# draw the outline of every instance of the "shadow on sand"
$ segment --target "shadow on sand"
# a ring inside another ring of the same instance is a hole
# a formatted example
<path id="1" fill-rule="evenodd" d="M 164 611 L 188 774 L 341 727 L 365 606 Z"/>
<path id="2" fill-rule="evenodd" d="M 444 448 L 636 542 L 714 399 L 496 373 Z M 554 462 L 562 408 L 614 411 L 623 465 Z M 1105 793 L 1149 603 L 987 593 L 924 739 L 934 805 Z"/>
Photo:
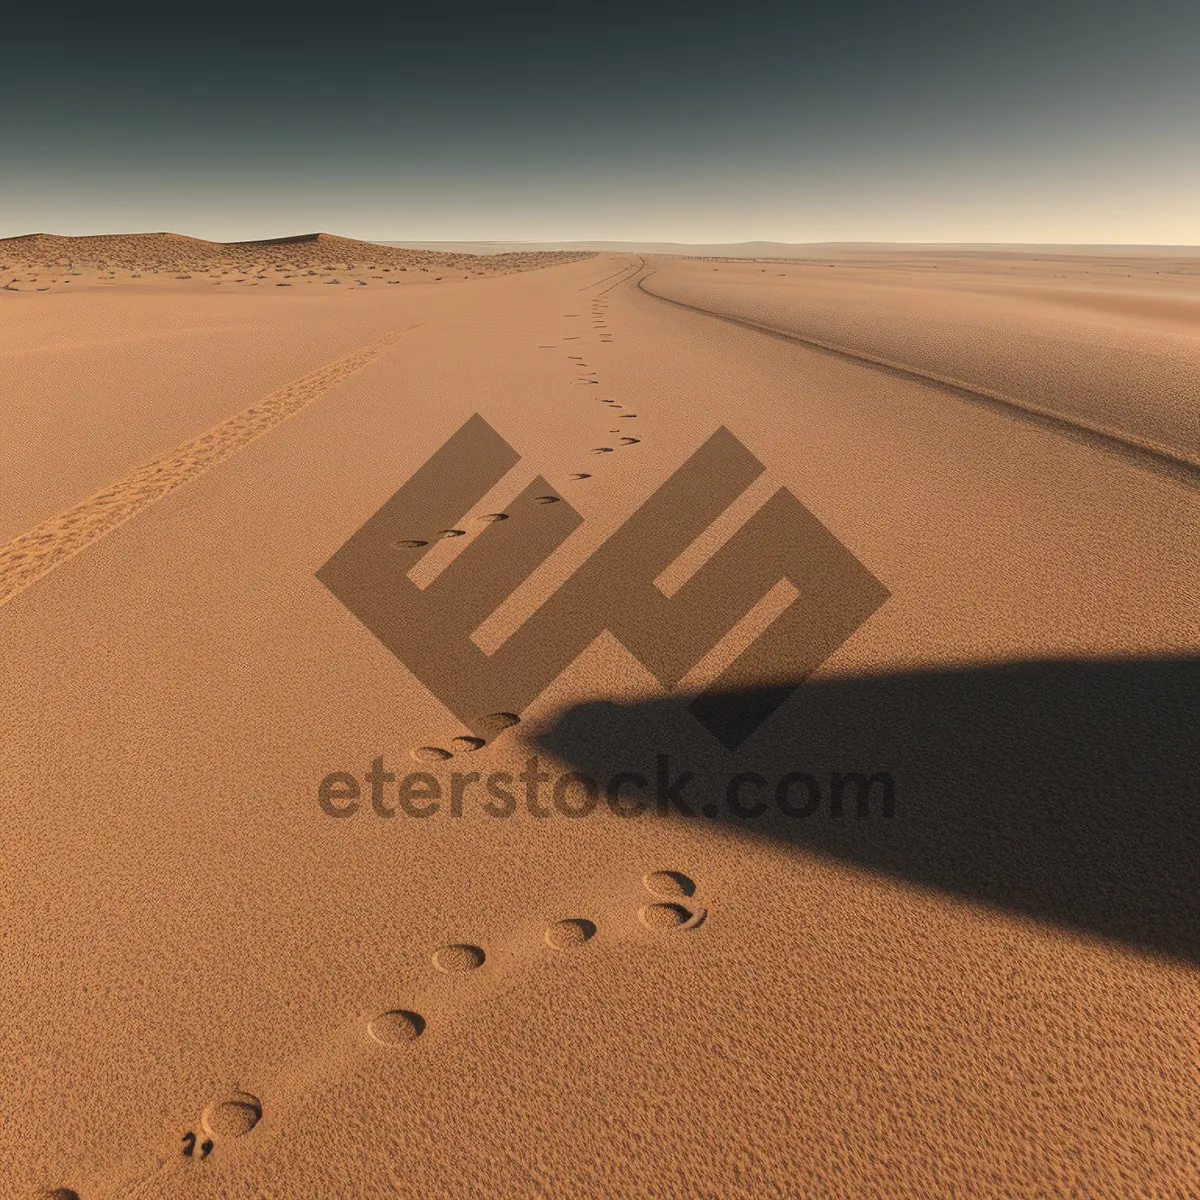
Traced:
<path id="1" fill-rule="evenodd" d="M 569 708 L 538 734 L 539 745 L 605 786 L 620 771 L 641 774 L 653 814 L 660 777 L 665 792 L 686 771 L 694 775 L 679 791 L 691 814 L 672 804 L 671 815 L 779 840 L 870 869 L 1183 961 L 1200 965 L 1200 658 L 1141 661 L 1053 661 L 811 682 L 801 687 L 736 751 L 725 750 L 687 711 L 692 696 L 623 704 L 600 701 Z M 763 696 L 748 690 L 704 701 L 757 711 Z M 876 778 L 860 807 L 861 778 L 879 773 L 894 781 L 894 816 L 886 817 L 886 779 Z M 741 772 L 758 777 L 741 780 L 735 804 L 728 799 L 727 782 Z M 792 776 L 779 796 L 794 815 L 785 815 L 776 799 L 779 780 Z M 842 815 L 832 814 L 841 774 Z M 621 795 L 637 796 L 637 784 L 627 780 Z"/>

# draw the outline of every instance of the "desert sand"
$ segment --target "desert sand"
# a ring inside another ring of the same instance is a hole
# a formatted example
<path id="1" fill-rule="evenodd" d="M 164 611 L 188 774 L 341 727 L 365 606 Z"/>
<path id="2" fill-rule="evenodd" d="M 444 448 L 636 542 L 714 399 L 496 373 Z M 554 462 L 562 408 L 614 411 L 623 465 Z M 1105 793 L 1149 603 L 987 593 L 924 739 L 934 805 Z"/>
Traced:
<path id="1" fill-rule="evenodd" d="M 146 238 L 0 241 L 4 437 L 0 443 L 0 830 L 7 861 L 0 893 L 0 1193 L 21 1197 L 603 1196 L 838 1197 L 1186 1196 L 1200 1194 L 1200 877 L 1200 259 L 916 253 L 863 262 L 769 263 L 608 254 L 467 259 L 325 239 L 232 249 L 150 234 Z M 643 776 L 647 810 L 595 802 L 570 774 Z M 883 787 L 836 813 L 834 775 L 889 776 L 892 813 Z M 768 714 L 731 749 L 694 715 Z M 660 814 L 655 785 L 664 771 L 685 799 Z M 838 589 L 853 582 L 859 607 L 845 629 Z M 856 560 L 822 558 L 832 537 Z"/>

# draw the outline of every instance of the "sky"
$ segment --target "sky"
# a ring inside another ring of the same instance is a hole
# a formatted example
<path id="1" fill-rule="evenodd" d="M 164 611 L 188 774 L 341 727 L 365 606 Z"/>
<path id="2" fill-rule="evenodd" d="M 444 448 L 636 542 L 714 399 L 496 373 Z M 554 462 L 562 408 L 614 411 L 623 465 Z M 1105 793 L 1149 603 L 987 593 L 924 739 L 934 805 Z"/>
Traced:
<path id="1" fill-rule="evenodd" d="M 166 230 L 225 241 L 320 231 L 378 240 L 898 241 L 1200 244 L 1200 0 L 938 0 L 932 3 L 856 0 L 837 3 L 585 2 L 366 4 L 263 6 L 187 0 L 168 6 L 41 4 L 20 0 L 5 21 L 4 87 L 0 97 L 0 237 L 40 231 L 69 234 Z"/>

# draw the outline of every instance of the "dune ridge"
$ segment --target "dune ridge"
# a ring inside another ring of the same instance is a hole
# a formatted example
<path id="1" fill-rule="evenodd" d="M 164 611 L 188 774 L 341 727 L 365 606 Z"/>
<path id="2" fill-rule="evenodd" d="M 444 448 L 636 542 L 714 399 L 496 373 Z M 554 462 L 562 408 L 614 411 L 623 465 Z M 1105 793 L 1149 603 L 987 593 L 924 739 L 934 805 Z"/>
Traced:
<path id="1" fill-rule="evenodd" d="M 912 274 L 916 261 L 831 272 L 803 265 L 777 271 L 709 260 L 658 260 L 639 284 L 644 292 L 662 300 L 933 385 L 973 401 L 999 405 L 1024 418 L 1050 424 L 1061 434 L 1084 438 L 1193 484 L 1200 483 L 1200 418 L 1193 399 L 1200 387 L 1200 308 L 1191 282 L 1157 278 L 1151 291 L 1146 264 L 1132 277 L 1113 276 L 1106 267 L 1082 281 L 1026 263 L 1016 281 L 1006 263 L 966 261 L 937 272 Z"/>
<path id="2" fill-rule="evenodd" d="M 852 349 L 789 330 L 731 315 L 714 309 L 661 296 L 645 286 L 647 276 L 639 281 L 639 287 L 650 295 L 689 310 L 732 322 L 746 328 L 781 337 L 861 363 L 932 384 L 972 399 L 997 404 L 1055 425 L 1068 434 L 1085 435 L 1119 453 L 1130 455 L 1153 467 L 1200 486 L 1200 458 L 1164 444 L 1092 421 L 1082 416 L 1069 416 L 1047 407 L 1023 400 L 956 377 L 926 370 L 861 350 Z"/>
<path id="3" fill-rule="evenodd" d="M 224 266 L 288 266 L 306 268 L 376 264 L 398 267 L 470 268 L 488 274 L 525 270 L 592 257 L 589 251 L 537 251 L 486 256 L 417 250 L 360 241 L 322 232 L 261 240 L 221 243 L 168 232 L 74 236 L 36 233 L 0 239 L 0 270 L 6 264 L 49 267 L 71 264 L 86 269 L 182 270 Z"/>

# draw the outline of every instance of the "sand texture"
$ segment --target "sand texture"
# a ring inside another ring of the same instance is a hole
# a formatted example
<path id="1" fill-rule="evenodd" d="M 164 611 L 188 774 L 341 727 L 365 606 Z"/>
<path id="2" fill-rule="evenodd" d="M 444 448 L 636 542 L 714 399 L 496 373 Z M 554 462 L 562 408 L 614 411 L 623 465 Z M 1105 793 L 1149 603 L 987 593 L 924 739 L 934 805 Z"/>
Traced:
<path id="1" fill-rule="evenodd" d="M 150 236 L 0 242 L 16 283 L 0 294 L 6 425 L 0 444 L 0 842 L 0 1195 L 97 1198 L 345 1197 L 1176 1197 L 1200 1193 L 1200 259 L 930 254 L 791 264 L 607 254 L 466 259 L 326 238 L 239 247 Z M 847 776 L 878 777 L 862 801 Z"/>

